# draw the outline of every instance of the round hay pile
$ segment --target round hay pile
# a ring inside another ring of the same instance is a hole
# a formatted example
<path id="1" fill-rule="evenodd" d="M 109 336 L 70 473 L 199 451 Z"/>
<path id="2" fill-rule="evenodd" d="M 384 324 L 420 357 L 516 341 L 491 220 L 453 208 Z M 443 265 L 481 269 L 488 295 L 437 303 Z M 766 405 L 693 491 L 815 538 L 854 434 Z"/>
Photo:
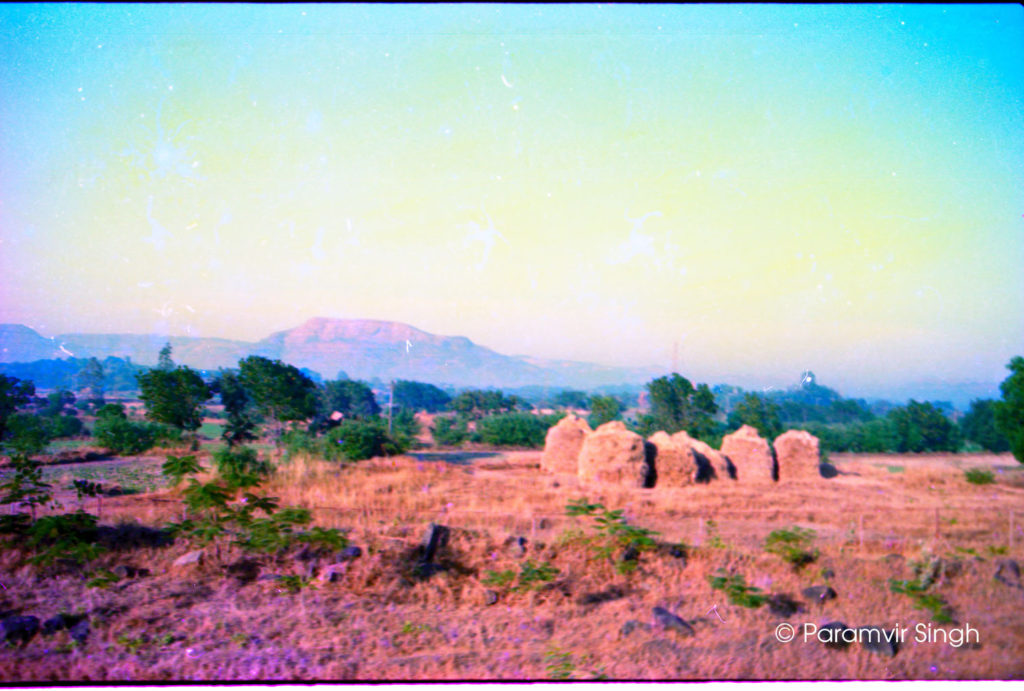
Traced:
<path id="1" fill-rule="evenodd" d="M 613 421 L 600 426 L 592 433 L 585 437 L 579 456 L 578 478 L 584 482 L 596 482 L 635 487 L 652 487 L 655 483 L 653 460 L 653 446 L 646 443 L 641 436 L 628 430 L 621 421 Z M 649 453 L 647 446 L 652 446 Z"/>
<path id="2" fill-rule="evenodd" d="M 818 438 L 803 430 L 789 430 L 775 439 L 773 446 L 775 450 L 778 466 L 778 474 L 779 480 L 795 480 L 820 479 L 820 447 Z"/>
<path id="3" fill-rule="evenodd" d="M 541 470 L 551 473 L 577 474 L 579 454 L 586 436 L 592 433 L 592 429 L 585 420 L 570 413 L 547 431 L 544 450 L 541 457 Z"/>
<path id="4" fill-rule="evenodd" d="M 655 464 L 658 487 L 680 487 L 689 485 L 695 482 L 697 471 L 697 465 L 692 448 L 687 444 L 680 444 L 675 438 L 660 430 L 650 437 L 648 441 L 656 448 Z"/>
<path id="5" fill-rule="evenodd" d="M 776 476 L 774 455 L 772 449 L 767 440 L 762 438 L 754 427 L 744 424 L 739 430 L 724 437 L 721 452 L 735 465 L 737 480 L 745 482 L 766 483 L 774 481 Z"/>

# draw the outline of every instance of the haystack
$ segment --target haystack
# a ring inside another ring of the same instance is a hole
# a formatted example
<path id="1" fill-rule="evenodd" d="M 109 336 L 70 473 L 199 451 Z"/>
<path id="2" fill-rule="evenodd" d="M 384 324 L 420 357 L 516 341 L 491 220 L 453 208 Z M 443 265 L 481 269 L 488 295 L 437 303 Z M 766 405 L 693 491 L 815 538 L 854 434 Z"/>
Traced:
<path id="1" fill-rule="evenodd" d="M 578 474 L 579 479 L 585 482 L 597 482 L 636 487 L 653 487 L 655 482 L 654 463 L 654 448 L 639 435 L 628 430 L 621 421 L 613 421 L 600 426 L 592 433 L 586 436 L 579 455 Z"/>
<path id="2" fill-rule="evenodd" d="M 727 458 L 720 452 L 716 450 L 706 443 L 697 439 L 690 437 L 685 430 L 672 435 L 672 439 L 678 444 L 691 448 L 696 466 L 696 472 L 695 481 L 700 482 L 707 482 L 714 478 L 721 479 L 736 479 L 735 469 Z"/>
<path id="3" fill-rule="evenodd" d="M 820 447 L 818 438 L 803 430 L 789 430 L 775 439 L 774 444 L 778 466 L 778 476 L 780 481 L 787 480 L 820 479 Z"/>
<path id="4" fill-rule="evenodd" d="M 541 469 L 550 473 L 557 473 L 578 474 L 578 459 L 585 437 L 593 431 L 585 420 L 570 413 L 547 431 L 544 450 L 541 459 Z"/>
<path id="5" fill-rule="evenodd" d="M 655 464 L 657 471 L 657 487 L 680 487 L 689 485 L 694 483 L 697 471 L 697 465 L 692 448 L 687 444 L 681 444 L 662 430 L 651 436 L 648 441 L 656 448 Z"/>
<path id="6" fill-rule="evenodd" d="M 721 451 L 732 463 L 735 467 L 738 480 L 744 482 L 754 482 L 759 483 L 772 482 L 776 479 L 775 466 L 775 460 L 772 449 L 767 440 L 761 438 L 754 426 L 744 425 L 734 433 L 725 436 L 722 443 Z"/>

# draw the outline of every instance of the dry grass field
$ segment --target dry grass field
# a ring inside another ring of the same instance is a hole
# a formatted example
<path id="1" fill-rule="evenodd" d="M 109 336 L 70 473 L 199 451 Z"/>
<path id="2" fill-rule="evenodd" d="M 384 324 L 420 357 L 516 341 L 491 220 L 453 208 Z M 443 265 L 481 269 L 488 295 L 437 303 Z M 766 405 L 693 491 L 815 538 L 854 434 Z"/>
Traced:
<path id="1" fill-rule="evenodd" d="M 446 461 L 405 456 L 341 466 L 302 456 L 278 468 L 266 491 L 282 503 L 312 508 L 316 526 L 343 528 L 363 555 L 345 563 L 332 583 L 317 578 L 331 560 L 303 561 L 292 554 L 256 558 L 233 547 L 206 548 L 200 565 L 174 567 L 173 561 L 195 547 L 122 543 L 103 555 L 93 568 L 127 565 L 149 569 L 150 574 L 91 589 L 83 573 L 48 574 L 20 564 L 21 555 L 11 549 L 0 556 L 0 610 L 47 619 L 61 612 L 88 616 L 91 631 L 85 643 L 74 643 L 65 631 L 0 648 L 0 680 L 9 681 L 574 679 L 1019 679 L 1024 677 L 1024 589 L 994 577 L 1000 560 L 1024 560 L 1024 470 L 1010 455 L 833 456 L 836 478 L 761 486 L 725 480 L 679 489 L 582 486 L 575 477 L 543 474 L 537 452 L 507 452 Z M 658 549 L 641 553 L 635 572 L 623 573 L 598 548 L 603 544 L 591 518 L 567 515 L 566 505 L 583 498 L 622 511 L 628 525 L 657 531 Z M 181 505 L 174 490 L 166 489 L 103 499 L 103 522 L 158 526 L 180 517 Z M 870 651 L 858 642 L 836 650 L 803 633 L 830 622 L 909 628 L 894 657 Z M 786 594 L 800 607 L 794 614 L 734 604 L 709 581 L 721 568 L 766 594 Z M 792 527 L 813 530 L 818 559 L 798 569 L 764 548 L 769 532 Z M 914 580 L 916 567 L 931 566 L 935 583 L 927 590 L 947 602 L 953 622 L 940 624 L 909 595 L 890 591 L 890 580 Z M 416 572 L 419 545 L 432 522 L 450 527 L 451 538 L 436 560 L 443 569 L 426 577 Z M 983 486 L 966 482 L 964 469 L 989 468 L 997 481 Z M 801 592 L 813 585 L 830 585 L 837 597 L 813 602 Z M 653 615 L 657 606 L 677 615 L 690 626 L 666 627 Z M 796 640 L 779 642 L 775 627 L 787 622 L 796 628 Z M 957 632 L 973 631 L 969 642 L 955 646 Z M 48 471 L 73 474 L 70 465 Z M 135 462 L 154 467 L 160 458 Z"/>

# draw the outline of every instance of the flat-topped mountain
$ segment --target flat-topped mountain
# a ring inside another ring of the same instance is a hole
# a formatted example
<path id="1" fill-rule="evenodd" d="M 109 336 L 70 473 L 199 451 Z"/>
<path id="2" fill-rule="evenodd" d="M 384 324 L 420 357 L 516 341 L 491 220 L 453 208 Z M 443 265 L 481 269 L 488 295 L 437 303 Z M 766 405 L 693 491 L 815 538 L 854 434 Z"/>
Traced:
<path id="1" fill-rule="evenodd" d="M 141 365 L 155 365 L 161 346 L 170 341 L 175 362 L 206 370 L 236 366 L 239 359 L 257 354 L 313 370 L 332 380 L 341 370 L 356 379 L 405 379 L 457 386 L 502 387 L 538 385 L 590 388 L 610 384 L 641 383 L 664 373 L 654 368 L 623 368 L 576 362 L 503 355 L 460 336 L 439 336 L 402 323 L 377 320 L 313 318 L 292 329 L 277 332 L 255 343 L 215 338 L 170 337 L 152 334 L 64 334 L 49 339 L 22 325 L 0 325 L 0 362 L 27 362 L 41 359 L 127 357 Z"/>

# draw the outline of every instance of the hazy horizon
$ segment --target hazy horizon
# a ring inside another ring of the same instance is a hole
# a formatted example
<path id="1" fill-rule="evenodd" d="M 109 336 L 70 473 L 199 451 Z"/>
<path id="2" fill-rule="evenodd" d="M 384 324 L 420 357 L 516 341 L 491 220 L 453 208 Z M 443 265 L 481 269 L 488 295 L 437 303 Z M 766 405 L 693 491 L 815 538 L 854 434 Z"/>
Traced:
<path id="1" fill-rule="evenodd" d="M 499 353 L 627 366 L 671 366 L 695 381 L 757 386 L 791 382 L 806 368 L 843 394 L 923 381 L 1001 381 L 1009 358 L 1024 351 L 1024 11 L 1019 6 L 535 5 L 59 5 L 0 6 L 0 272 L 0 323 L 21 323 L 43 333 L 154 333 L 255 341 L 315 317 L 395 320 L 435 334 L 464 336 Z"/>

